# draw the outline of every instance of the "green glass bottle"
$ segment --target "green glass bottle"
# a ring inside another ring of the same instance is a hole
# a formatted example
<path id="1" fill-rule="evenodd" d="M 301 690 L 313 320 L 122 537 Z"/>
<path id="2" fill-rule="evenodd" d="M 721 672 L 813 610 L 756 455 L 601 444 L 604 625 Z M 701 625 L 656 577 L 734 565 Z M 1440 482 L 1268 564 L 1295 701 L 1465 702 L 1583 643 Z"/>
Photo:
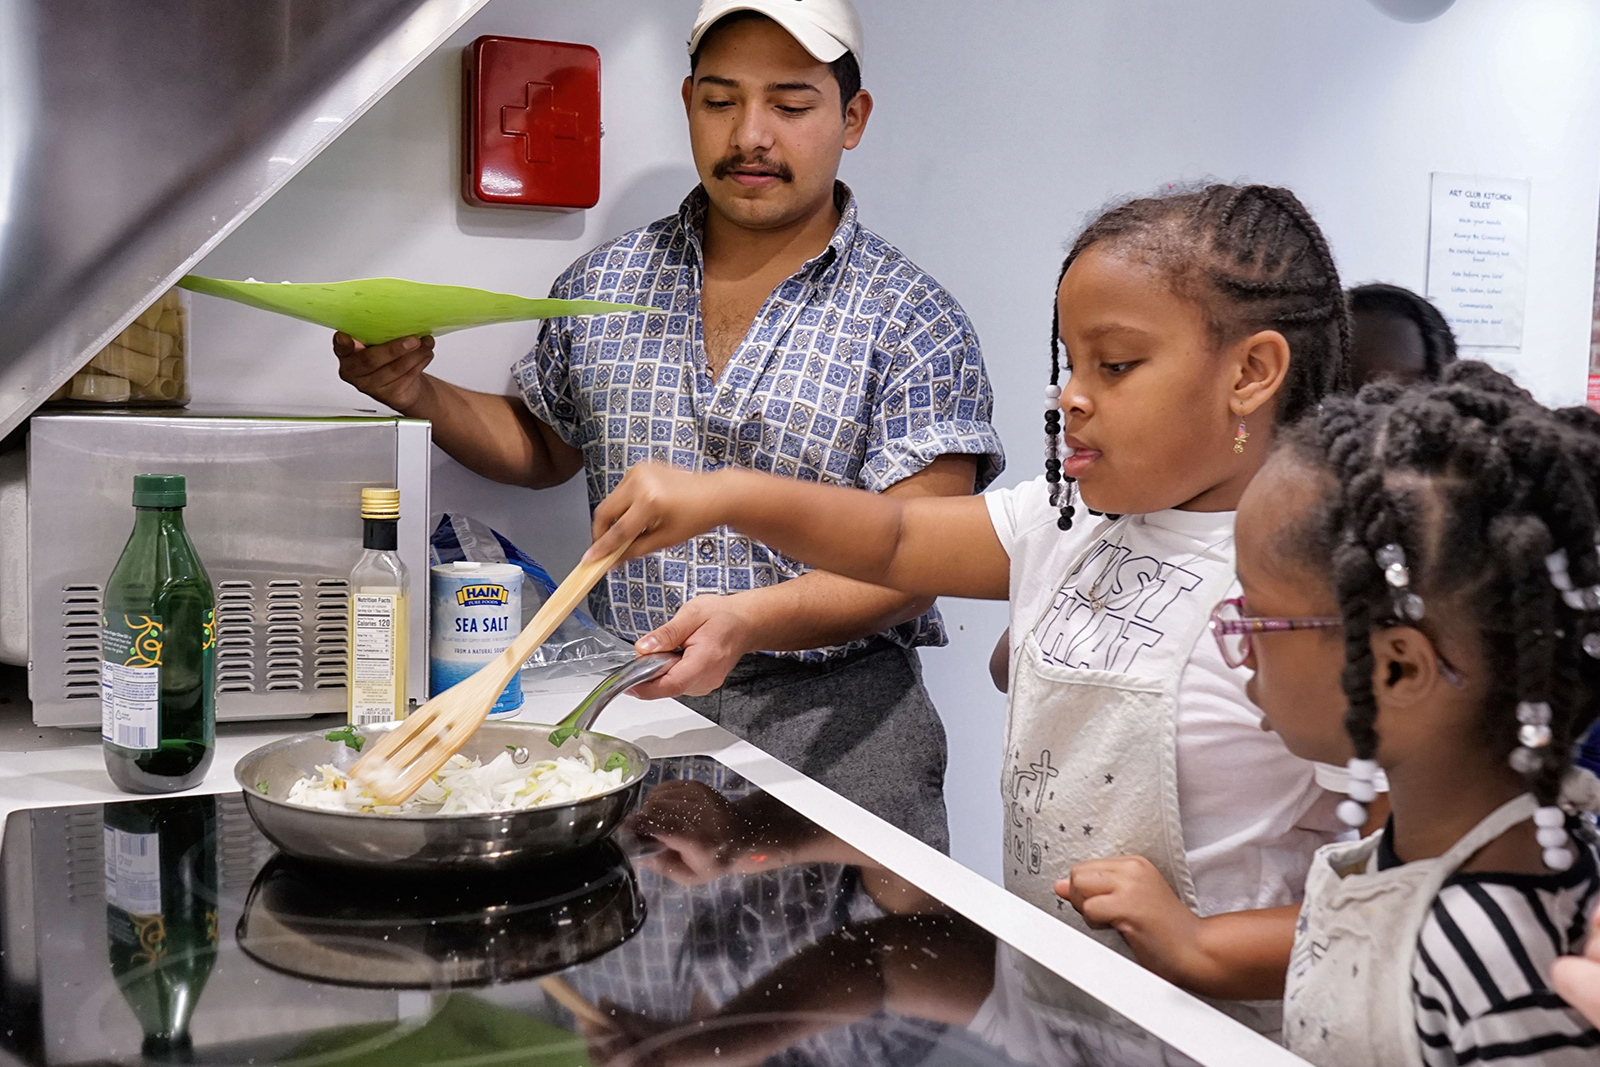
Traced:
<path id="1" fill-rule="evenodd" d="M 216 801 L 212 795 L 107 804 L 103 810 L 108 949 L 111 969 L 123 997 L 145 1033 L 141 1053 L 148 1062 L 194 1063 L 189 1027 L 200 996 L 215 962 L 218 947 Z"/>
<path id="2" fill-rule="evenodd" d="M 125 791 L 141 793 L 175 792 L 200 784 L 214 755 L 215 727 L 214 597 L 210 581 L 183 524 L 186 482 L 181 475 L 145 474 L 134 477 L 133 505 L 137 511 L 133 531 L 106 585 L 102 619 L 102 739 L 106 767 L 114 783 Z"/>

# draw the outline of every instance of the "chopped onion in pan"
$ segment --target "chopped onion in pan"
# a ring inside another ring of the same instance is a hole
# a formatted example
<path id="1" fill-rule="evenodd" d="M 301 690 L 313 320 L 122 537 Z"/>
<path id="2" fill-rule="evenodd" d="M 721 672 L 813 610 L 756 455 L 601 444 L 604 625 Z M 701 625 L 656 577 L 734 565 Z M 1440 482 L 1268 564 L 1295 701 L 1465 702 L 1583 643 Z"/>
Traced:
<path id="1" fill-rule="evenodd" d="M 331 763 L 317 766 L 315 775 L 299 779 L 291 788 L 287 798 L 290 803 L 332 811 L 374 814 L 462 814 L 512 811 L 571 802 L 594 796 L 622 785 L 627 772 L 625 767 L 600 768 L 589 746 L 579 746 L 577 758 L 564 756 L 520 766 L 513 762 L 510 752 L 503 752 L 486 765 L 458 754 L 401 806 L 383 805 Z"/>

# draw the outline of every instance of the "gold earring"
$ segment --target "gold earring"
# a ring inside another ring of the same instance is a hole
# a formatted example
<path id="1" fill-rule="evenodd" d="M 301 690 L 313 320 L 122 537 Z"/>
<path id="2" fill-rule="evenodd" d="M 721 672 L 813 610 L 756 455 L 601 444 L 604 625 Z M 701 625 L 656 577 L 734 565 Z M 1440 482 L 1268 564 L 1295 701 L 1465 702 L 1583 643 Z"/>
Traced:
<path id="1" fill-rule="evenodd" d="M 1246 429 L 1244 420 L 1241 418 L 1234 440 L 1233 451 L 1237 454 L 1242 454 L 1244 451 L 1244 447 L 1250 436 Z"/>

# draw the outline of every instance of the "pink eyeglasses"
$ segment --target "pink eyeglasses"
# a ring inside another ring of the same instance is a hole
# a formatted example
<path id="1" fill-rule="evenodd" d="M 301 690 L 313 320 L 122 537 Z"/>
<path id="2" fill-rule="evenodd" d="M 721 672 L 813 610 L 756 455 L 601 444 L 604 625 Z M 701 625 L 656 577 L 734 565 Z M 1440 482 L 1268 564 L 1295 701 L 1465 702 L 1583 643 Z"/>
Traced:
<path id="1" fill-rule="evenodd" d="M 1251 654 L 1251 635 L 1256 633 L 1335 629 L 1343 626 L 1343 620 L 1336 616 L 1290 618 L 1245 616 L 1243 597 L 1222 600 L 1212 611 L 1208 624 L 1226 664 L 1235 668 L 1242 666 Z"/>
<path id="2" fill-rule="evenodd" d="M 1244 597 L 1225 599 L 1212 610 L 1209 625 L 1226 665 L 1235 668 L 1242 666 L 1251 654 L 1251 634 L 1295 631 L 1336 629 L 1342 627 L 1343 619 L 1333 616 L 1288 618 L 1247 616 L 1243 613 Z M 1465 677 L 1434 649 L 1440 675 L 1450 686 L 1460 689 L 1465 685 Z"/>

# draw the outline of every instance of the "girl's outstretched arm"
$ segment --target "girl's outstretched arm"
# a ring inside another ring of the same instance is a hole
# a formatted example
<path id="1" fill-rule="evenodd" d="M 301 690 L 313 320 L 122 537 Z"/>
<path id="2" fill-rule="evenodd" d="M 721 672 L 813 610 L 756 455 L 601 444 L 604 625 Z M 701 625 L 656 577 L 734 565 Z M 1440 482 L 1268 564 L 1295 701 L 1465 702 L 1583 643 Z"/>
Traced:
<path id="1" fill-rule="evenodd" d="M 739 469 L 699 473 L 647 462 L 630 468 L 620 485 L 596 510 L 593 523 L 594 542 L 584 559 L 600 558 L 628 540 L 634 541 L 624 558 L 635 558 L 725 524 L 817 569 L 912 594 L 1006 600 L 1009 593 L 1009 560 L 994 531 L 982 496 L 897 498 L 865 491 L 805 482 Z"/>

